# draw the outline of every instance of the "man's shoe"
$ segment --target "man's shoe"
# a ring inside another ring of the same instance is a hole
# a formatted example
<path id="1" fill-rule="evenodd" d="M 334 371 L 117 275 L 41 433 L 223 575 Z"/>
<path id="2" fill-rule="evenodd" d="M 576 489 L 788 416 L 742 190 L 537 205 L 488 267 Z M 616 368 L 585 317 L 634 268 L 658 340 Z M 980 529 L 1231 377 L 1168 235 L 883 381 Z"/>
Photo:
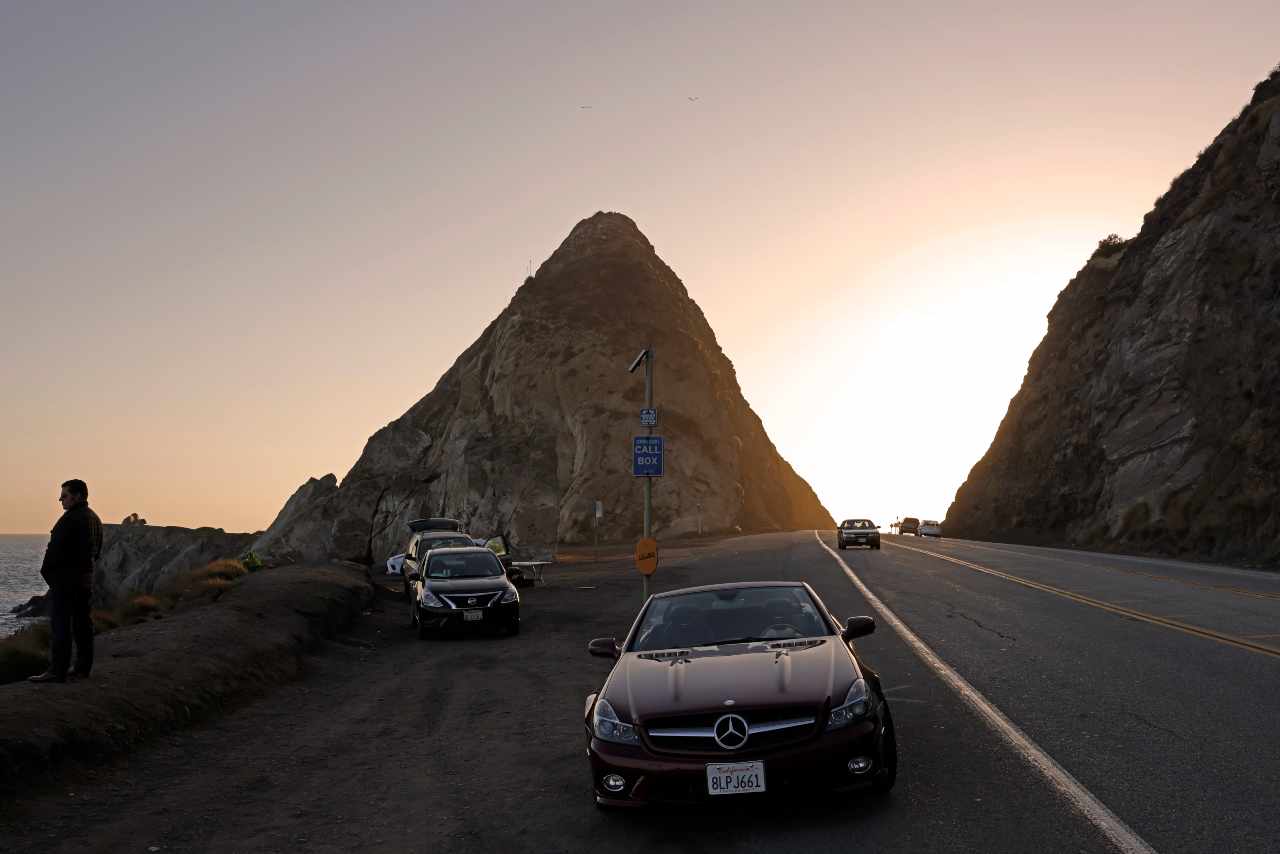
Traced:
<path id="1" fill-rule="evenodd" d="M 51 671 L 43 672 L 45 673 L 30 677 L 28 681 L 35 683 L 41 683 L 54 682 L 61 683 L 66 681 L 66 676 L 55 673 Z"/>

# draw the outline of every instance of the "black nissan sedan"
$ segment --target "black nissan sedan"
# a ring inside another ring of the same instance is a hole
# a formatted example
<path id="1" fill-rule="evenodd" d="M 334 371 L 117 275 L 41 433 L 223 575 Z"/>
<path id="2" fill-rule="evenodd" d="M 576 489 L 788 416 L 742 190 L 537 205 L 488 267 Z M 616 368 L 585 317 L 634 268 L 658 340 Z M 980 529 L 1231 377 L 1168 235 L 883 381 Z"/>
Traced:
<path id="1" fill-rule="evenodd" d="M 508 579 L 500 559 L 487 547 L 431 548 L 420 568 L 405 574 L 411 593 L 411 619 L 421 638 L 427 638 L 433 630 L 472 628 L 481 628 L 517 634 L 520 628 L 520 599 L 518 591 Z"/>
<path id="2" fill-rule="evenodd" d="M 874 631 L 874 619 L 860 615 L 840 624 L 806 583 L 775 582 L 726 584 L 677 590 L 649 597 L 624 642 L 601 637 L 588 644 L 590 654 L 617 660 L 600 691 L 587 697 L 584 715 L 588 759 L 596 803 L 603 807 L 626 807 L 658 802 L 705 802 L 783 792 L 807 792 L 863 788 L 883 794 L 895 784 L 898 762 L 894 726 L 878 675 L 864 663 L 851 642 Z"/>

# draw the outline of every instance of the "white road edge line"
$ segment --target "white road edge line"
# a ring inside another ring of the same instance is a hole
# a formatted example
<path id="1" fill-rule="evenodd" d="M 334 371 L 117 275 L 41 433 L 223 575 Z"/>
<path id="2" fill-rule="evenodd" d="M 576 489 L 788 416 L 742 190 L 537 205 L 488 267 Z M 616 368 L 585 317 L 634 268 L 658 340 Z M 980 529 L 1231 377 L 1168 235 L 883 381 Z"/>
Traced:
<path id="1" fill-rule="evenodd" d="M 814 534 L 819 544 L 839 563 L 847 577 L 876 611 L 903 639 L 916 655 L 950 687 L 1001 737 L 1025 760 L 1034 768 L 1120 851 L 1126 854 L 1156 854 L 1154 849 L 971 685 L 908 628 L 861 580 L 838 553 L 830 548 L 815 529 Z"/>

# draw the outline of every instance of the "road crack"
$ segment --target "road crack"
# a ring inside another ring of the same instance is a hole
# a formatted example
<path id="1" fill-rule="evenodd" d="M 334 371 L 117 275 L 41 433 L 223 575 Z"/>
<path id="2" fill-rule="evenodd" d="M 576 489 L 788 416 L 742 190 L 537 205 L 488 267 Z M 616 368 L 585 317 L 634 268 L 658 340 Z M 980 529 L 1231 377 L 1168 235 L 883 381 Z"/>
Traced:
<path id="1" fill-rule="evenodd" d="M 1185 741 L 1189 740 L 1183 734 L 1158 724 L 1148 719 L 1142 715 L 1129 709 L 1124 709 L 1124 713 L 1150 728 L 1171 735 L 1180 740 Z"/>
<path id="2" fill-rule="evenodd" d="M 1017 643 L 1017 638 L 1011 635 L 1005 634 L 994 628 L 987 626 L 977 619 L 953 608 L 950 608 L 947 616 L 951 618 L 958 616 L 972 623 L 981 629 L 1013 643 Z"/>

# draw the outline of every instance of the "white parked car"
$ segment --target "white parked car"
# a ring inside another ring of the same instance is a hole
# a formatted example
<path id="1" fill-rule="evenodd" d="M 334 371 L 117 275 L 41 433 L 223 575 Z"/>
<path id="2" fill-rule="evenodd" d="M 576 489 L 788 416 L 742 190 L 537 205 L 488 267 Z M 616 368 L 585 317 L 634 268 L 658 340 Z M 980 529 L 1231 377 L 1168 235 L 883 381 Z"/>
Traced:
<path id="1" fill-rule="evenodd" d="M 920 522 L 918 529 L 918 536 L 922 537 L 929 536 L 940 538 L 942 537 L 942 528 L 940 522 L 932 520 L 924 520 Z"/>

